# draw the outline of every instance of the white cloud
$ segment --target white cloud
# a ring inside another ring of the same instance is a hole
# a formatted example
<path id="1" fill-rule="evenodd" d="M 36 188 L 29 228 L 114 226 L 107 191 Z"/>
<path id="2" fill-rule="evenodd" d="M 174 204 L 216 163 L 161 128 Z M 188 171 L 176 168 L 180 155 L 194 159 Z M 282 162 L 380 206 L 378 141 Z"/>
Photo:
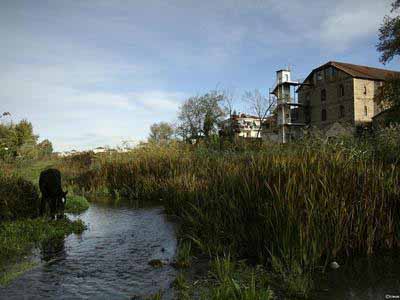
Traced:
<path id="1" fill-rule="evenodd" d="M 341 3 L 334 8 L 331 14 L 330 14 L 323 20 L 319 30 L 319 39 L 325 48 L 332 48 L 341 51 L 348 49 L 350 47 L 360 39 L 372 35 L 376 35 L 380 24 L 382 22 L 383 16 L 389 12 L 389 1 L 347 1 Z"/>

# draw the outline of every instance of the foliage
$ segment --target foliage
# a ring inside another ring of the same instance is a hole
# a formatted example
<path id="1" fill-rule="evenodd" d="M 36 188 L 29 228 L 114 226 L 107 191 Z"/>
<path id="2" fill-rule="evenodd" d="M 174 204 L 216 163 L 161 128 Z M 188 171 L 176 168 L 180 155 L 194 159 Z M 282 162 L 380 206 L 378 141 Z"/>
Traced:
<path id="1" fill-rule="evenodd" d="M 180 108 L 178 116 L 179 124 L 177 130 L 177 134 L 182 137 L 186 141 L 197 140 L 202 137 L 208 137 L 213 133 L 217 133 L 217 126 L 225 114 L 224 110 L 220 105 L 224 100 L 224 94 L 217 91 L 212 91 L 203 95 L 189 98 L 185 102 Z"/>
<path id="2" fill-rule="evenodd" d="M 379 29 L 379 41 L 377 45 L 377 49 L 381 54 L 380 61 L 385 64 L 393 59 L 395 56 L 400 54 L 400 16 L 397 15 L 393 17 L 385 16 L 383 23 Z M 391 13 L 397 11 L 400 6 L 400 0 L 397 0 L 392 3 L 392 8 Z"/>
<path id="3" fill-rule="evenodd" d="M 398 247 L 400 243 L 399 185 L 398 159 L 398 128 L 389 132 L 381 133 L 367 140 L 356 140 L 352 139 L 330 142 L 306 139 L 296 144 L 280 145 L 276 144 L 240 147 L 232 145 L 224 150 L 210 148 L 206 145 L 186 146 L 175 144 L 164 146 L 149 145 L 125 154 L 104 157 L 97 163 L 95 175 L 99 188 L 104 186 L 109 191 L 123 197 L 146 200 L 161 199 L 169 213 L 181 217 L 184 233 L 203 245 L 203 249 L 212 253 L 230 252 L 241 257 L 253 258 L 261 262 L 271 261 L 271 254 L 279 258 L 288 257 L 302 268 L 308 268 L 340 255 L 350 255 L 354 253 L 372 253 L 377 249 Z"/>
<path id="4" fill-rule="evenodd" d="M 38 136 L 34 134 L 32 124 L 25 119 L 16 124 L 8 123 L 0 124 L 0 159 L 5 160 L 11 160 L 17 157 L 21 157 L 25 159 L 34 159 L 48 155 L 52 153 L 52 144 L 47 140 L 42 141 L 40 144 L 37 144 Z"/>
<path id="5" fill-rule="evenodd" d="M 38 216 L 38 209 L 40 204 L 40 200 L 37 188 L 32 182 L 15 176 L 7 177 L 9 176 L 0 176 L 0 221 L 5 220 L 14 220 L 20 218 L 30 218 Z"/>
<path id="6" fill-rule="evenodd" d="M 63 167 L 70 180 L 83 186 L 93 186 L 93 191 L 99 189 L 131 199 L 138 199 L 163 203 L 168 213 L 179 217 L 183 238 L 191 240 L 191 245 L 185 245 L 183 253 L 200 251 L 214 255 L 230 253 L 236 258 L 247 258 L 274 268 L 277 280 L 292 295 L 307 296 L 312 285 L 309 274 L 317 267 L 326 267 L 334 258 L 358 254 L 370 254 L 383 249 L 391 249 L 400 247 L 400 193 L 399 180 L 400 128 L 392 127 L 358 138 L 346 138 L 329 141 L 317 137 L 305 138 L 292 144 L 257 144 L 219 140 L 214 143 L 199 143 L 195 145 L 174 142 L 163 145 L 149 144 L 126 153 L 107 155 L 96 155 L 93 163 L 87 168 L 76 168 L 71 163 Z M 91 174 L 85 177 L 81 174 Z"/>
<path id="7" fill-rule="evenodd" d="M 176 256 L 176 258 L 173 264 L 173 266 L 179 269 L 182 268 L 186 268 L 190 267 L 191 263 L 191 253 L 192 247 L 191 242 L 186 240 L 187 241 L 182 241 L 178 247 L 178 252 Z"/>
<path id="8" fill-rule="evenodd" d="M 25 262 L 17 263 L 13 265 L 2 273 L 1 275 L 0 273 L 0 286 L 4 286 L 6 285 L 27 271 L 31 269 L 37 265 L 36 263 L 29 261 L 23 261 Z"/>
<path id="9" fill-rule="evenodd" d="M 161 122 L 159 123 L 155 123 L 150 126 L 150 134 L 148 140 L 150 142 L 160 143 L 169 141 L 174 133 L 174 130 L 172 125 L 166 122 Z"/>
<path id="10" fill-rule="evenodd" d="M 250 110 L 257 116 L 260 125 L 257 133 L 257 137 L 261 136 L 260 135 L 261 129 L 261 124 L 263 124 L 266 119 L 271 113 L 273 108 L 274 102 L 270 101 L 268 96 L 263 95 L 259 90 L 255 90 L 253 91 L 246 91 L 243 96 L 243 99 L 248 103 Z"/>
<path id="11" fill-rule="evenodd" d="M 393 107 L 400 107 L 400 76 L 393 76 L 389 78 L 385 81 L 385 82 L 379 89 L 378 95 L 374 97 L 379 106 L 383 109 L 387 109 Z"/>
<path id="12" fill-rule="evenodd" d="M 14 260 L 19 256 L 28 252 L 31 247 L 38 246 L 42 242 L 54 239 L 62 239 L 66 236 L 72 233 L 80 234 L 87 228 L 81 220 L 71 221 L 68 219 L 54 220 L 50 221 L 43 218 L 38 218 L 36 219 L 30 219 L 4 222 L 0 223 L 0 267 L 2 268 L 6 266 L 6 262 L 10 262 L 10 260 Z"/>
<path id="13" fill-rule="evenodd" d="M 65 208 L 65 212 L 68 213 L 72 213 L 77 214 L 82 212 L 88 209 L 89 207 L 89 203 L 85 197 L 76 195 L 71 195 L 73 196 L 68 196 L 67 199 Z"/>
<path id="14" fill-rule="evenodd" d="M 265 278 L 265 273 L 255 269 L 251 269 L 242 264 L 242 265 L 236 263 L 228 256 L 224 258 L 217 257 L 212 264 L 211 277 L 214 282 L 203 295 L 202 299 L 225 300 L 264 300 L 273 299 L 274 295 L 267 284 L 267 278 Z"/>
<path id="15" fill-rule="evenodd" d="M 53 147 L 51 142 L 47 139 L 45 139 L 37 145 L 39 149 L 39 154 L 40 152 L 41 156 L 50 156 L 53 152 Z"/>

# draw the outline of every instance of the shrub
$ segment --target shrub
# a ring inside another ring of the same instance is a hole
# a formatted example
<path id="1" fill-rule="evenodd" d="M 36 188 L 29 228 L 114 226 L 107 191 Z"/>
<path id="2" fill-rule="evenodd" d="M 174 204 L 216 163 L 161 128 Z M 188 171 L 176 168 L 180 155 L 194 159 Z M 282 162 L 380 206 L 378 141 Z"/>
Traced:
<path id="1" fill-rule="evenodd" d="M 85 197 L 81 196 L 71 195 L 73 196 L 68 196 L 67 199 L 66 203 L 65 212 L 70 213 L 80 213 L 88 209 L 89 208 L 89 204 Z"/>
<path id="2" fill-rule="evenodd" d="M 37 187 L 31 182 L 24 179 L 13 176 L 10 177 L 6 176 L 0 176 L 0 220 L 14 220 L 20 218 L 30 218 L 37 217 L 39 213 L 40 200 Z"/>

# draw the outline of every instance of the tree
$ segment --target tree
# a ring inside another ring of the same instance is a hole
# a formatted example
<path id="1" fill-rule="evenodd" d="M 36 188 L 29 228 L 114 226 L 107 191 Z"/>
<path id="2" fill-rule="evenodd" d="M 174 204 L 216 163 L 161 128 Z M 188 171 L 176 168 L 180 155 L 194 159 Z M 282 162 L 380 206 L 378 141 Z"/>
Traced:
<path id="1" fill-rule="evenodd" d="M 269 97 L 262 95 L 262 94 L 259 90 L 255 89 L 254 91 L 246 91 L 243 96 L 244 101 L 248 103 L 249 107 L 249 108 L 257 117 L 259 121 L 260 125 L 258 129 L 257 136 L 258 138 L 259 136 L 261 131 L 262 125 L 270 113 L 274 103 L 272 101 L 271 102 Z"/>
<path id="2" fill-rule="evenodd" d="M 38 137 L 38 136 L 33 133 L 33 128 L 32 124 L 28 121 L 24 119 L 19 122 L 19 123 L 15 125 L 15 132 L 17 140 L 17 146 L 21 146 L 24 144 L 36 144 Z"/>
<path id="3" fill-rule="evenodd" d="M 234 105 L 235 107 L 235 100 L 234 93 L 230 90 L 226 90 L 222 93 L 224 94 L 223 104 L 225 112 L 227 113 L 230 118 L 235 114 Z"/>
<path id="4" fill-rule="evenodd" d="M 391 61 L 396 55 L 400 55 L 400 16 L 398 15 L 394 17 L 386 16 L 384 18 L 383 23 L 379 29 L 379 41 L 376 46 L 378 51 L 381 52 L 380 62 L 384 64 Z M 400 6 L 400 0 L 397 0 L 392 3 L 392 7 L 391 12 L 397 11 Z"/>
<path id="5" fill-rule="evenodd" d="M 53 147 L 51 142 L 47 139 L 45 139 L 36 146 L 40 149 L 39 150 L 41 155 L 44 156 L 48 156 L 53 153 Z"/>
<path id="6" fill-rule="evenodd" d="M 380 124 L 386 126 L 392 123 L 400 123 L 400 75 L 395 75 L 388 78 L 379 88 L 374 100 L 383 111 L 379 118 L 377 119 L 377 123 L 382 123 Z"/>
<path id="7" fill-rule="evenodd" d="M 385 81 L 383 85 L 379 88 L 378 93 L 375 100 L 382 109 L 387 109 L 391 107 L 398 106 L 400 106 L 400 76 L 392 76 Z"/>
<path id="8" fill-rule="evenodd" d="M 219 105 L 224 101 L 225 97 L 224 93 L 217 91 L 212 91 L 201 96 L 189 97 L 180 108 L 178 116 L 178 123 L 177 134 L 181 136 L 184 140 L 189 142 L 193 139 L 197 141 L 198 139 L 203 137 L 207 138 L 212 134 L 217 132 L 217 126 L 225 115 L 225 110 Z"/>
<path id="9" fill-rule="evenodd" d="M 148 140 L 150 142 L 155 142 L 157 143 L 169 141 L 174 133 L 174 131 L 173 126 L 169 123 L 165 122 L 161 122 L 159 123 L 155 123 L 150 126 L 150 134 Z"/>

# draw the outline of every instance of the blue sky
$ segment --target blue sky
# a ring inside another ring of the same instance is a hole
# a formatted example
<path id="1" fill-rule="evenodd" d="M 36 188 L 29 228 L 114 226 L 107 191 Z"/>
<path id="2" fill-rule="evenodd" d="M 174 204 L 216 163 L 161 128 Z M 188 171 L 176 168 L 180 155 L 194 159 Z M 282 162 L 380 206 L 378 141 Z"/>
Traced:
<path id="1" fill-rule="evenodd" d="M 32 122 L 41 139 L 51 139 L 56 150 L 87 149 L 106 145 L 115 146 L 126 140 L 144 140 L 152 123 L 162 121 L 174 121 L 180 104 L 188 97 L 217 87 L 231 90 L 237 100 L 238 110 L 243 111 L 247 108 L 241 101 L 243 91 L 257 89 L 266 93 L 273 84 L 276 70 L 289 65 L 293 71 L 293 78 L 304 78 L 314 68 L 330 60 L 381 67 L 376 49 L 378 27 L 390 9 L 391 0 L 352 0 L 324 1 L 319 0 L 253 1 L 249 0 L 191 1 L 125 1 L 121 0 L 73 1 L 36 1 L 0 0 L 0 111 L 10 111 L 15 122 L 25 117 Z M 395 58 L 386 68 L 400 70 L 399 59 Z"/>

